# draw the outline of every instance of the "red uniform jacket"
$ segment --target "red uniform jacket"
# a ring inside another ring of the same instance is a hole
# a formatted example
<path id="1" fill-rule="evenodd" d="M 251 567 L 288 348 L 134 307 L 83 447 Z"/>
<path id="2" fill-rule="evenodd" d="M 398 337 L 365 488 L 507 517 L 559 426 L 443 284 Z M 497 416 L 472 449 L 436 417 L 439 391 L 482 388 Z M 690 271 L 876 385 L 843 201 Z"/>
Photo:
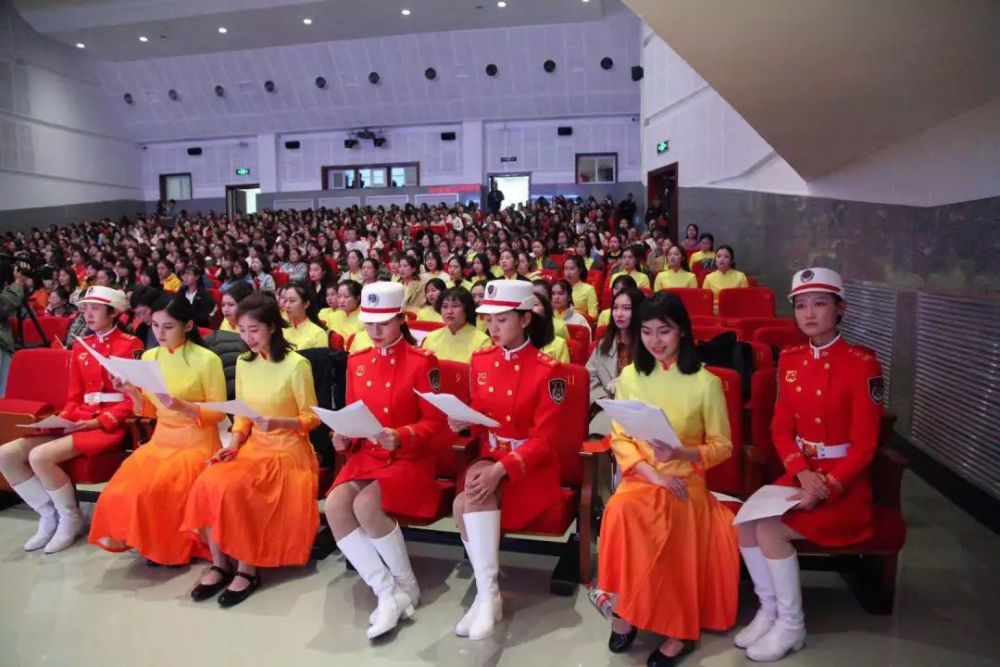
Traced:
<path id="1" fill-rule="evenodd" d="M 77 341 L 72 344 L 71 353 L 68 400 L 60 416 L 73 421 L 99 420 L 100 429 L 72 433 L 74 447 L 87 456 L 92 456 L 120 445 L 124 439 L 124 420 L 134 414 L 131 400 L 124 396 L 123 400 L 95 402 L 94 397 L 88 401 L 87 396 L 101 394 L 121 394 L 113 387 L 111 378 L 92 355 Z M 144 350 L 141 340 L 116 328 L 102 338 L 95 334 L 85 337 L 84 341 L 94 350 L 105 356 L 139 358 Z"/>
<path id="2" fill-rule="evenodd" d="M 561 492 L 558 459 L 551 446 L 558 432 L 561 407 L 566 397 L 566 380 L 559 371 L 560 363 L 529 344 L 517 351 L 509 352 L 495 346 L 474 352 L 471 361 L 471 406 L 500 423 L 499 428 L 474 427 L 473 433 L 480 438 L 480 453 L 482 457 L 501 462 L 507 473 L 502 496 L 502 525 L 505 530 L 518 530 L 560 500 Z M 496 447 L 491 447 L 490 431 L 496 440 Z M 510 441 L 525 441 L 515 447 Z"/>
<path id="3" fill-rule="evenodd" d="M 791 512 L 784 517 L 785 523 L 813 542 L 825 546 L 840 546 L 864 540 L 872 535 L 872 496 L 867 471 L 877 449 L 882 416 L 883 384 L 880 364 L 866 348 L 851 345 L 840 338 L 825 348 L 817 349 L 808 344 L 788 348 L 780 355 L 778 371 L 779 394 L 772 424 L 772 439 L 787 472 L 775 483 L 797 487 L 796 475 L 804 469 L 826 474 L 830 495 L 812 510 Z M 816 448 L 812 442 L 831 446 L 849 444 L 846 456 L 835 458 L 817 458 Z"/>

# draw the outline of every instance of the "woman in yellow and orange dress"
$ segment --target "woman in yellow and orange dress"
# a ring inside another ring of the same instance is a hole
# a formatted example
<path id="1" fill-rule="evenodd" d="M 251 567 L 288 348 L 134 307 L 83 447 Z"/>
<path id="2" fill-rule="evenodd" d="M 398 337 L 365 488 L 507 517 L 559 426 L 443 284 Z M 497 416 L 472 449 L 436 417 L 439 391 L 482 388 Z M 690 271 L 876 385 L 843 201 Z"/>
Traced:
<path id="1" fill-rule="evenodd" d="M 624 479 L 606 507 L 600 537 L 599 587 L 616 596 L 616 614 L 608 647 L 614 652 L 626 651 L 640 628 L 666 637 L 646 663 L 658 667 L 672 664 L 694 648 L 702 629 L 725 631 L 736 622 L 739 573 L 739 559 L 732 513 L 715 499 L 706 487 L 704 471 L 728 459 L 732 448 L 726 404 L 720 380 L 698 364 L 689 318 L 679 297 L 664 291 L 642 302 L 637 315 L 641 344 L 636 346 L 633 363 L 626 367 L 617 381 L 616 400 L 639 400 L 664 410 L 683 446 L 679 450 L 632 438 L 613 422 L 612 446 Z"/>
<path id="2" fill-rule="evenodd" d="M 257 568 L 306 564 L 319 523 L 317 502 L 318 463 L 307 433 L 320 424 L 312 409 L 317 403 L 310 365 L 306 359 L 293 351 L 281 332 L 285 325 L 275 299 L 269 293 L 255 293 L 240 302 L 237 320 L 241 336 L 250 351 L 238 359 L 236 373 L 236 397 L 262 416 L 256 420 L 236 416 L 229 443 L 212 458 L 212 464 L 200 475 L 189 495 L 182 530 L 190 531 L 211 548 L 212 565 L 191 593 L 194 600 L 206 600 L 224 588 L 218 600 L 220 605 L 227 608 L 243 601 L 261 584 Z"/>
<path id="3" fill-rule="evenodd" d="M 159 346 L 146 351 L 141 359 L 158 363 L 166 380 L 170 395 L 149 395 L 128 384 L 116 384 L 132 401 L 137 415 L 157 418 L 157 424 L 151 440 L 128 457 L 102 491 L 95 507 L 89 535 L 89 542 L 112 553 L 134 548 L 152 563 L 168 565 L 187 564 L 193 556 L 207 558 L 209 552 L 180 531 L 186 500 L 195 481 L 220 446 L 218 424 L 223 414 L 200 409 L 195 402 L 226 401 L 226 385 L 221 358 L 203 346 L 194 319 L 193 308 L 186 298 L 164 295 L 153 305 L 153 327 Z"/>

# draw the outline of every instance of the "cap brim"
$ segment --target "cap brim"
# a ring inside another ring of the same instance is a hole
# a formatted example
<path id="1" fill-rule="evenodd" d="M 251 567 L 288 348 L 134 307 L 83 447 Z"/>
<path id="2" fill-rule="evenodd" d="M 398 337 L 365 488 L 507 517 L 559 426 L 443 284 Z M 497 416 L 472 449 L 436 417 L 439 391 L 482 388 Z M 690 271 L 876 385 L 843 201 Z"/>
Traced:
<path id="1" fill-rule="evenodd" d="M 400 312 L 388 313 L 369 313 L 361 312 L 359 315 L 359 320 L 363 323 L 382 323 L 388 321 L 401 314 L 401 310 Z"/>
<path id="2" fill-rule="evenodd" d="M 845 295 L 841 292 L 831 289 L 819 287 L 814 288 L 809 288 L 801 289 L 795 292 L 791 292 L 787 296 L 788 301 L 792 302 L 795 296 L 810 293 L 823 293 L 832 294 L 846 300 Z"/>
<path id="3" fill-rule="evenodd" d="M 480 306 L 476 308 L 476 313 L 479 314 L 488 315 L 511 311 L 516 309 L 506 306 Z"/>

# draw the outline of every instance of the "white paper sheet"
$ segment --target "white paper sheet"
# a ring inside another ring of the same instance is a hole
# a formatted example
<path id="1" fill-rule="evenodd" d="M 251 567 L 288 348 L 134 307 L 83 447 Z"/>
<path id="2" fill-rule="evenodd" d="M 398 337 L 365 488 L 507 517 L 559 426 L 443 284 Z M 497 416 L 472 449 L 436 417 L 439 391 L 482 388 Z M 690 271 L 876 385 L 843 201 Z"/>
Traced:
<path id="1" fill-rule="evenodd" d="M 718 501 L 723 502 L 730 502 L 743 503 L 744 501 L 740 499 L 730 495 L 714 491 L 711 491 L 711 493 Z"/>
<path id="2" fill-rule="evenodd" d="M 318 407 L 312 407 L 313 411 L 318 415 L 323 423 L 330 427 L 335 434 L 349 438 L 365 438 L 372 439 L 384 430 L 384 428 L 363 402 L 359 400 L 337 411 L 330 410 Z"/>
<path id="3" fill-rule="evenodd" d="M 488 427 L 495 428 L 501 426 L 498 422 L 471 408 L 455 396 L 450 394 L 422 393 L 414 389 L 416 394 L 436 407 L 447 416 L 455 420 Z"/>
<path id="4" fill-rule="evenodd" d="M 790 500 L 791 497 L 801 492 L 800 488 L 774 485 L 765 485 L 756 491 L 751 497 L 746 500 L 734 518 L 733 524 L 736 525 L 765 518 L 781 516 L 797 505 L 801 500 Z"/>
<path id="5" fill-rule="evenodd" d="M 19 424 L 18 426 L 22 428 L 31 428 L 47 430 L 63 430 L 68 433 L 78 429 L 80 424 L 60 417 L 56 415 L 52 415 L 34 423 L 28 424 Z"/>
<path id="6" fill-rule="evenodd" d="M 117 377 L 153 394 L 169 394 L 163 374 L 159 364 L 153 361 L 147 361 L 104 356 L 85 343 L 81 337 L 76 338 L 80 343 L 110 375 Z"/>
<path id="7" fill-rule="evenodd" d="M 221 402 L 207 402 L 197 403 L 201 408 L 212 411 L 220 412 L 231 415 L 244 417 L 252 420 L 263 417 L 258 413 L 245 403 L 239 400 L 228 400 Z"/>
<path id="8" fill-rule="evenodd" d="M 641 401 L 625 400 L 601 399 L 596 402 L 607 414 L 610 419 L 617 421 L 622 429 L 630 436 L 655 444 L 654 441 L 659 441 L 671 448 L 681 448 L 682 444 L 664 412 L 660 409 Z"/>

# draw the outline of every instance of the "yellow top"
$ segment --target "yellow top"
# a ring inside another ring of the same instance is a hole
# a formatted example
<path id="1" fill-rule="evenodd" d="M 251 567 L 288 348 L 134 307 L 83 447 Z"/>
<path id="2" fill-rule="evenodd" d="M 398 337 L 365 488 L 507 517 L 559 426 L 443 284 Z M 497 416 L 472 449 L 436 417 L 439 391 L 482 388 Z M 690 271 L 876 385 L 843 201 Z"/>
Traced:
<path id="1" fill-rule="evenodd" d="M 417 321 L 436 322 L 444 322 L 443 317 L 437 312 L 433 306 L 425 305 L 417 311 Z"/>
<path id="2" fill-rule="evenodd" d="M 357 351 L 372 347 L 373 344 L 366 330 L 363 328 L 356 333 L 349 347 L 348 352 L 353 353 Z"/>
<path id="3" fill-rule="evenodd" d="M 471 362 L 471 356 L 475 350 L 491 346 L 492 342 L 488 336 L 470 324 L 466 324 L 456 333 L 452 333 L 450 328 L 446 327 L 430 332 L 423 341 L 422 346 L 434 353 L 439 360 L 462 362 L 467 364 Z"/>
<path id="4" fill-rule="evenodd" d="M 218 402 L 227 400 L 226 382 L 220 357 L 205 347 L 190 342 L 172 350 L 161 346 L 145 350 L 141 360 L 157 362 L 161 369 L 171 396 L 189 402 Z M 190 428 L 206 432 L 199 435 L 199 440 L 207 435 L 217 447 L 219 443 L 217 423 L 224 417 L 222 413 L 200 410 L 199 419 L 194 419 L 179 411 L 167 409 L 153 394 L 143 391 L 142 415 L 157 420 L 153 439 L 161 440 L 176 429 L 187 430 L 190 437 Z M 178 440 L 178 444 L 183 444 L 183 440 Z"/>
<path id="5" fill-rule="evenodd" d="M 235 378 L 235 399 L 242 401 L 263 416 L 271 418 L 298 418 L 299 429 L 281 429 L 265 432 L 256 430 L 252 421 L 243 417 L 234 416 L 233 432 L 247 434 L 260 444 L 279 447 L 298 446 L 311 447 L 306 434 L 321 423 L 311 408 L 317 404 L 311 367 L 308 361 L 293 350 L 280 362 L 273 362 L 260 355 L 250 362 L 241 355 L 237 360 Z"/>
<path id="6" fill-rule="evenodd" d="M 405 311 L 416 313 L 426 304 L 426 297 L 424 291 L 424 281 L 414 278 L 407 282 L 400 280 L 405 289 L 403 306 Z"/>
<path id="7" fill-rule="evenodd" d="M 553 318 L 554 332 L 557 338 L 560 337 L 564 339 L 569 339 L 569 334 L 568 329 L 565 321 L 559 318 L 554 316 Z"/>
<path id="8" fill-rule="evenodd" d="M 362 281 L 362 275 L 360 271 L 356 272 L 345 271 L 341 275 L 338 282 L 346 280 L 352 280 L 361 283 Z"/>
<path id="9" fill-rule="evenodd" d="M 715 256 L 715 250 L 705 251 L 698 250 L 689 257 L 689 266 L 695 266 L 696 264 L 705 260 L 714 260 Z"/>
<path id="10" fill-rule="evenodd" d="M 566 363 L 570 363 L 570 357 L 567 343 L 565 339 L 556 335 L 549 344 L 544 347 L 541 351 L 546 354 L 561 362 Z"/>
<path id="11" fill-rule="evenodd" d="M 595 288 L 586 282 L 581 281 L 572 287 L 572 296 L 575 310 L 582 313 L 586 313 L 591 318 L 597 317 L 598 313 L 598 299 Z"/>
<path id="12" fill-rule="evenodd" d="M 718 309 L 719 294 L 723 289 L 736 288 L 745 288 L 750 286 L 744 273 L 734 269 L 730 269 L 725 274 L 717 270 L 710 273 L 705 277 L 702 287 L 706 289 L 710 289 L 713 293 L 713 301 L 715 309 Z"/>
<path id="13" fill-rule="evenodd" d="M 457 287 L 463 288 L 471 292 L 473 284 L 470 280 L 464 280 L 459 284 L 457 284 L 449 280 L 450 281 L 446 281 L 446 286 L 450 289 Z"/>
<path id="14" fill-rule="evenodd" d="M 360 314 L 360 308 L 357 308 L 351 313 L 338 309 L 325 308 L 319 312 L 318 318 L 326 324 L 327 328 L 341 335 L 345 340 L 351 335 L 363 330 L 364 326 L 359 318 Z"/>
<path id="15" fill-rule="evenodd" d="M 479 331 L 486 332 L 488 331 L 488 322 L 484 316 L 478 316 L 477 318 L 476 327 Z"/>
<path id="16" fill-rule="evenodd" d="M 611 308 L 600 311 L 597 322 L 597 327 L 605 327 L 609 325 L 611 320 Z"/>
<path id="17" fill-rule="evenodd" d="M 495 265 L 491 267 L 490 273 L 496 278 L 502 278 L 503 274 L 502 270 L 499 265 Z"/>
<path id="18" fill-rule="evenodd" d="M 326 330 L 307 319 L 297 325 L 291 324 L 282 330 L 285 338 L 299 350 L 314 348 L 326 348 L 329 344 L 329 338 Z"/>
<path id="19" fill-rule="evenodd" d="M 693 273 L 680 269 L 675 270 L 668 268 L 657 274 L 654 284 L 654 291 L 658 291 L 670 288 L 697 288 L 697 278 Z"/>
<path id="20" fill-rule="evenodd" d="M 238 333 L 238 329 L 230 325 L 227 319 L 223 318 L 223 319 L 219 327 L 219 331 L 225 331 Z"/>
<path id="21" fill-rule="evenodd" d="M 167 292 L 177 292 L 181 287 L 181 281 L 177 275 L 171 272 L 170 276 L 162 282 L 162 289 Z"/>
<path id="22" fill-rule="evenodd" d="M 700 455 L 700 464 L 691 461 L 675 460 L 662 463 L 655 460 L 652 446 L 645 441 L 634 439 L 623 432 L 617 422 L 612 423 L 611 444 L 621 471 L 627 472 L 640 462 L 645 461 L 659 472 L 680 477 L 686 477 L 717 465 L 729 458 L 732 452 L 731 434 L 726 403 L 721 380 L 703 367 L 691 375 L 682 374 L 674 363 L 668 371 L 658 362 L 650 375 L 643 375 L 631 364 L 624 368 L 618 380 L 615 400 L 637 400 L 663 409 L 684 448 L 698 448 Z"/>
<path id="23" fill-rule="evenodd" d="M 585 257 L 584 260 L 585 267 L 589 270 L 593 267 L 594 262 L 594 258 L 592 257 Z"/>
<path id="24" fill-rule="evenodd" d="M 616 278 L 623 275 L 627 275 L 633 278 L 638 288 L 643 288 L 650 289 L 650 283 L 649 278 L 645 273 L 638 271 L 629 272 L 625 271 L 614 273 L 609 281 L 609 285 L 613 285 Z"/>

